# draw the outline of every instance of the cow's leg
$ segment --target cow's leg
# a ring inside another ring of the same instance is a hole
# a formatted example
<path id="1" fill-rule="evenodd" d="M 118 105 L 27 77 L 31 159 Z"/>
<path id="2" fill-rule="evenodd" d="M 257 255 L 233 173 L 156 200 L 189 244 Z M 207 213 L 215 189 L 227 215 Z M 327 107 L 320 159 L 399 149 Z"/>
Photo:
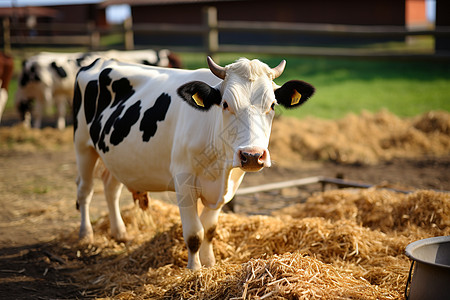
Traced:
<path id="1" fill-rule="evenodd" d="M 221 209 L 211 209 L 205 206 L 200 217 L 204 230 L 205 234 L 204 235 L 204 239 L 201 245 L 200 250 L 200 258 L 202 265 L 209 267 L 215 265 L 215 259 L 212 244 L 212 240 L 215 234 L 216 226 L 218 221 L 218 217 Z"/>
<path id="2" fill-rule="evenodd" d="M 199 251 L 204 237 L 204 230 L 197 211 L 197 204 L 198 194 L 195 187 L 195 183 L 192 176 L 181 176 L 177 178 L 177 183 L 176 188 L 177 198 L 183 230 L 183 235 L 188 251 L 188 269 L 197 270 L 201 268 L 201 264 L 199 255 Z"/>
<path id="3" fill-rule="evenodd" d="M 35 104 L 35 106 L 33 110 L 32 118 L 34 119 L 33 124 L 33 128 L 41 128 L 43 115 L 45 108 L 45 103 L 40 99 L 36 99 Z"/>
<path id="4" fill-rule="evenodd" d="M 93 242 L 93 232 L 90 220 L 89 211 L 89 207 L 94 191 L 94 170 L 98 157 L 97 153 L 91 148 L 85 148 L 81 150 L 77 148 L 77 163 L 79 175 L 77 182 L 77 207 L 80 211 L 81 217 L 79 236 L 82 241 Z"/>
<path id="5" fill-rule="evenodd" d="M 126 232 L 126 228 L 121 216 L 120 211 L 119 200 L 123 184 L 116 179 L 106 168 L 102 175 L 102 181 L 103 179 L 105 197 L 107 202 L 109 212 L 109 216 L 111 232 L 111 236 L 117 241 L 127 241 L 128 237 Z"/>
<path id="6" fill-rule="evenodd" d="M 62 130 L 65 128 L 66 124 L 65 118 L 66 114 L 66 102 L 64 98 L 64 97 L 59 96 L 56 100 L 57 112 L 57 129 Z"/>

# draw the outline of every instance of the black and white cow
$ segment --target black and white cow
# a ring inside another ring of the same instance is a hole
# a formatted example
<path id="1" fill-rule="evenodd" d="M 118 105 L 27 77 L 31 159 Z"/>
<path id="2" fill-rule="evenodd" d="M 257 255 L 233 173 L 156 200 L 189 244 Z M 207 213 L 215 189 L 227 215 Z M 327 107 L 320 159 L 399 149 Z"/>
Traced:
<path id="1" fill-rule="evenodd" d="M 246 172 L 256 171 L 272 166 L 268 146 L 275 106 L 280 105 L 289 108 L 298 107 L 313 95 L 314 87 L 303 81 L 289 81 L 280 87 L 272 81 L 282 74 L 285 66 L 285 60 L 273 69 L 258 60 L 241 59 L 225 67 L 219 66 L 208 57 L 209 69 L 182 70 L 140 66 L 99 59 L 91 65 L 80 70 L 77 77 L 73 102 L 74 110 L 74 139 L 79 177 L 77 181 L 77 203 L 81 213 L 80 238 L 92 241 L 93 233 L 89 217 L 89 206 L 93 193 L 93 175 L 96 163 L 100 158 L 107 170 L 103 177 L 105 195 L 108 205 L 112 236 L 119 241 L 127 238 L 126 229 L 119 210 L 119 197 L 123 184 L 132 191 L 175 191 L 180 212 L 184 237 L 188 250 L 188 268 L 198 269 L 202 266 L 212 266 L 215 261 L 211 242 L 213 238 L 221 207 L 232 199 Z M 202 201 L 204 208 L 200 216 L 197 212 L 197 199 Z"/>
<path id="2" fill-rule="evenodd" d="M 15 104 L 22 120 L 26 126 L 31 126 L 31 113 L 33 110 L 33 127 L 41 128 L 42 118 L 46 107 L 54 105 L 57 109 L 57 128 L 62 129 L 65 127 L 65 120 L 67 104 L 71 104 L 73 96 L 73 87 L 76 74 L 81 67 L 88 65 L 93 62 L 96 58 L 101 57 L 108 59 L 116 59 L 121 61 L 165 67 L 180 67 L 181 65 L 179 58 L 168 50 L 164 49 L 159 51 L 152 50 L 122 51 L 112 50 L 100 52 L 78 53 L 64 53 L 42 52 L 25 60 L 23 63 L 15 99 Z"/>

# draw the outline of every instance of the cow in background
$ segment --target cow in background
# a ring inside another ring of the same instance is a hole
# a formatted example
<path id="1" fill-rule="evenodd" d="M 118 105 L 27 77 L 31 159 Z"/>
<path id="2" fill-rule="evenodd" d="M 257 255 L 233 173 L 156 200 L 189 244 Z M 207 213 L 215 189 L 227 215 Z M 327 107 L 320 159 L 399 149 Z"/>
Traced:
<path id="1" fill-rule="evenodd" d="M 55 105 L 57 110 L 57 129 L 64 129 L 66 124 L 65 118 L 67 105 L 70 104 L 73 97 L 73 88 L 76 74 L 81 67 L 88 65 L 93 62 L 96 58 L 101 57 L 108 59 L 115 59 L 127 62 L 166 67 L 181 67 L 181 62 L 179 58 L 168 50 L 164 49 L 159 51 L 151 50 L 127 51 L 119 51 L 115 50 L 84 53 L 61 53 L 43 52 L 29 58 L 23 62 L 20 77 L 19 75 L 18 88 L 15 97 L 15 105 L 25 126 L 30 126 L 33 117 L 33 127 L 40 128 L 42 124 L 42 119 L 46 108 Z"/>
<path id="2" fill-rule="evenodd" d="M 13 74 L 13 59 L 12 57 L 1 52 L 0 53 L 0 123 L 8 98 L 8 92 L 9 84 Z"/>
<path id="3" fill-rule="evenodd" d="M 277 67 L 271 68 L 258 60 L 241 59 L 225 67 L 219 66 L 208 56 L 209 69 L 182 70 L 141 66 L 114 61 L 99 59 L 89 66 L 81 68 L 76 80 L 73 103 L 74 121 L 74 140 L 78 171 L 77 190 L 77 205 L 81 214 L 80 238 L 89 242 L 93 241 L 93 232 L 89 214 L 89 207 L 94 191 L 94 171 L 98 161 L 102 161 L 106 169 L 102 176 L 105 197 L 107 201 L 112 236 L 119 241 L 127 239 L 126 229 L 120 213 L 119 200 L 123 184 L 132 192 L 159 191 L 175 191 L 182 223 L 183 235 L 188 251 L 188 268 L 194 269 L 214 265 L 215 261 L 212 244 L 220 211 L 223 205 L 231 200 L 238 188 L 246 172 L 255 172 L 271 166 L 271 161 L 268 146 L 276 106 L 281 105 L 287 108 L 295 108 L 307 101 L 314 93 L 314 87 L 304 81 L 292 80 L 280 86 L 273 81 L 282 74 L 286 62 L 282 61 Z M 199 198 L 204 207 L 200 216 L 196 210 Z"/>

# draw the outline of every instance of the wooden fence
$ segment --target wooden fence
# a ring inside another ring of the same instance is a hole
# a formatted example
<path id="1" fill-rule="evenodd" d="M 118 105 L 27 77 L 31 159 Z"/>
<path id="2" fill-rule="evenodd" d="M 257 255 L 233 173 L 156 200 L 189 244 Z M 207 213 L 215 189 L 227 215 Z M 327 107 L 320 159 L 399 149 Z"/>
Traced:
<path id="1" fill-rule="evenodd" d="M 379 50 L 371 48 L 313 47 L 287 46 L 279 45 L 263 46 L 219 44 L 219 33 L 233 32 L 283 34 L 316 36 L 338 38 L 403 38 L 415 36 L 429 36 L 450 39 L 450 27 L 440 27 L 430 30 L 409 30 L 403 26 L 363 26 L 343 25 L 266 22 L 224 21 L 217 20 L 217 10 L 213 7 L 206 7 L 203 12 L 203 24 L 195 25 L 153 24 L 133 24 L 131 18 L 125 21 L 122 28 L 111 30 L 104 30 L 97 28 L 92 24 L 62 24 L 40 25 L 34 29 L 38 32 L 51 32 L 51 35 L 34 35 L 10 36 L 10 25 L 7 19 L 3 19 L 3 33 L 4 47 L 7 52 L 11 49 L 11 45 L 31 45 L 35 44 L 76 45 L 85 46 L 94 50 L 100 48 L 100 36 L 114 33 L 123 35 L 123 47 L 129 51 L 135 48 L 134 38 L 135 34 L 144 35 L 184 35 L 201 36 L 204 42 L 201 47 L 188 46 L 184 47 L 170 47 L 176 51 L 201 51 L 212 55 L 216 53 L 231 52 L 279 54 L 338 56 L 355 57 L 394 56 L 399 57 L 432 57 L 441 56 L 450 57 L 450 52 L 436 53 L 433 48 L 426 51 L 414 49 L 390 50 Z M 15 31 L 25 30 L 28 28 L 15 28 Z M 63 33 L 71 33 L 71 36 Z"/>

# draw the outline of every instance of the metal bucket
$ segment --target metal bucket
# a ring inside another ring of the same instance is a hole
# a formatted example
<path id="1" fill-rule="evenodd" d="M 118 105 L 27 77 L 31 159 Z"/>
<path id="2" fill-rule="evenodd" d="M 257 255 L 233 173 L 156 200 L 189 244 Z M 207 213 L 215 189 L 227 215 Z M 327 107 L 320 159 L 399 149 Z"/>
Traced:
<path id="1" fill-rule="evenodd" d="M 420 240 L 412 243 L 407 246 L 404 253 L 412 260 L 408 279 L 406 284 L 405 293 L 406 299 L 414 300 L 417 299 L 450 299 L 450 236 L 444 236 Z"/>

